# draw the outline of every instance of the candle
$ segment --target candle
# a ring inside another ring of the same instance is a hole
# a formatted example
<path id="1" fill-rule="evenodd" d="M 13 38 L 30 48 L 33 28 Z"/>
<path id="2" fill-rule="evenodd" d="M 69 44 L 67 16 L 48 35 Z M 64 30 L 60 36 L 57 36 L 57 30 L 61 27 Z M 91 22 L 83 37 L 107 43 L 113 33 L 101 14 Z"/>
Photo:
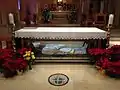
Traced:
<path id="1" fill-rule="evenodd" d="M 9 22 L 10 24 L 14 24 L 14 17 L 12 13 L 9 13 Z"/>
<path id="2" fill-rule="evenodd" d="M 109 15 L 108 26 L 113 24 L 114 16 L 115 15 L 111 14 Z"/>

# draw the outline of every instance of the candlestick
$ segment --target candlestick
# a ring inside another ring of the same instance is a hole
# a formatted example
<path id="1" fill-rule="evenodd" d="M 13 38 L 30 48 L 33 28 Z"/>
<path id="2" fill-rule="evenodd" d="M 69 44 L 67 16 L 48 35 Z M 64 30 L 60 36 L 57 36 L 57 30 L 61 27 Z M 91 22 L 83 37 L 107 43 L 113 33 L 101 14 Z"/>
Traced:
<path id="1" fill-rule="evenodd" d="M 114 15 L 112 14 L 110 14 L 109 17 L 107 29 L 107 47 L 109 47 L 110 35 L 110 30 L 112 27 L 113 22 L 114 18 Z"/>
<path id="2" fill-rule="evenodd" d="M 16 52 L 16 48 L 15 37 L 15 24 L 12 24 L 12 28 L 11 26 L 12 32 L 12 44 L 14 52 Z"/>
<path id="3" fill-rule="evenodd" d="M 110 35 L 110 31 L 111 27 L 108 27 L 107 30 L 107 36 L 106 40 L 107 38 L 107 42 L 106 46 L 109 47 Z"/>
<path id="4" fill-rule="evenodd" d="M 12 34 L 12 47 L 14 51 L 15 52 L 16 52 L 16 48 L 15 37 L 15 28 L 14 17 L 12 13 L 9 13 L 8 17 L 9 15 L 9 22 L 11 26 Z"/>

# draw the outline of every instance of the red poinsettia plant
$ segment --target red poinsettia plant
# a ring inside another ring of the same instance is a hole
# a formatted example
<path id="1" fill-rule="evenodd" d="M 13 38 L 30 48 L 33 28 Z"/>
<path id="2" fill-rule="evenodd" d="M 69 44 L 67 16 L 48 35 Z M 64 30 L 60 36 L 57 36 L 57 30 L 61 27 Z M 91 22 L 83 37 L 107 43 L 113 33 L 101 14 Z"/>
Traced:
<path id="1" fill-rule="evenodd" d="M 3 73 L 4 73 L 5 77 L 14 76 L 17 72 L 18 71 L 25 71 L 27 69 L 28 65 L 27 59 L 26 61 L 23 56 L 24 55 L 26 51 L 30 50 L 32 49 L 23 48 L 21 49 L 19 49 L 15 54 L 12 49 L 0 49 L 0 72 Z"/>
<path id="2" fill-rule="evenodd" d="M 19 49 L 18 52 L 22 57 L 24 55 L 26 51 L 32 51 L 32 49 L 30 48 L 21 48 L 23 49 Z"/>
<path id="3" fill-rule="evenodd" d="M 109 55 L 113 54 L 120 53 L 120 45 L 115 45 L 110 48 L 105 49 L 99 48 L 92 48 L 88 49 L 88 54 L 95 56 L 100 55 Z M 119 49 L 118 50 L 118 48 L 119 48 Z"/>
<path id="4" fill-rule="evenodd" d="M 104 55 L 101 55 L 100 60 L 99 58 L 96 62 L 96 67 L 103 72 L 104 70 L 104 74 L 105 73 L 109 75 L 116 76 L 120 76 L 120 69 L 119 71 L 120 67 L 120 45 L 115 45 L 111 47 L 106 49 L 104 52 Z M 93 54 L 91 55 L 95 55 L 97 54 Z M 97 55 L 99 55 L 98 53 Z"/>
<path id="5" fill-rule="evenodd" d="M 15 71 L 20 70 L 18 71 L 25 70 L 27 67 L 27 63 L 24 59 L 20 58 L 16 58 L 18 59 L 7 59 L 3 64 L 3 68 L 11 71 Z"/>
<path id="6" fill-rule="evenodd" d="M 110 48 L 108 49 L 112 52 L 109 54 L 120 54 L 120 45 L 115 45 Z"/>

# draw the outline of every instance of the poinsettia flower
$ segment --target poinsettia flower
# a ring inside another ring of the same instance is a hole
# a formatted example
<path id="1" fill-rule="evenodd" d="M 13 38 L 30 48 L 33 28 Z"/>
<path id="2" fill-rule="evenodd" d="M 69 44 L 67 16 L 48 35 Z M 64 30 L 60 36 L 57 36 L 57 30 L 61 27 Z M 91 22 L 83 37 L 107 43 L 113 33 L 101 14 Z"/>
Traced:
<path id="1" fill-rule="evenodd" d="M 91 55 L 103 55 L 105 53 L 105 49 L 95 48 L 91 49 L 88 49 L 88 53 Z"/>
<path id="2" fill-rule="evenodd" d="M 18 58 L 16 61 L 17 69 L 20 70 L 26 69 L 27 65 L 27 62 L 23 59 L 22 58 Z"/>
<path id="3" fill-rule="evenodd" d="M 5 69 L 12 70 L 10 71 L 15 70 L 16 70 L 16 68 L 15 61 L 13 60 L 9 60 L 3 63 L 3 68 Z"/>
<path id="4" fill-rule="evenodd" d="M 120 54 L 120 45 L 115 45 L 111 47 L 110 50 L 113 51 L 114 54 Z"/>
<path id="5" fill-rule="evenodd" d="M 27 63 L 24 59 L 20 58 L 19 58 L 15 60 L 13 60 L 11 59 L 6 61 L 5 63 L 4 61 L 3 68 L 11 70 L 19 70 L 26 69 L 27 65 Z"/>
<path id="6" fill-rule="evenodd" d="M 26 52 L 24 51 L 27 51 L 27 48 L 21 48 L 23 49 L 19 49 L 18 52 L 19 53 L 22 55 Z"/>

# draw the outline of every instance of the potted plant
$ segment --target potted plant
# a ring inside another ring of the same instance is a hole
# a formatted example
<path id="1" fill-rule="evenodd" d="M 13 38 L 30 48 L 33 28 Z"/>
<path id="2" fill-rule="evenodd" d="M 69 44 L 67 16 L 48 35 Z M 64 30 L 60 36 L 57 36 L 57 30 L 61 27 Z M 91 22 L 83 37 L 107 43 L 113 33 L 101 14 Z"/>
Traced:
<path id="1" fill-rule="evenodd" d="M 33 69 L 32 68 L 32 64 L 34 63 L 35 57 L 34 53 L 30 51 L 26 51 L 24 55 L 23 54 L 24 59 L 28 62 L 29 70 Z"/>
<path id="2" fill-rule="evenodd" d="M 27 69 L 29 65 L 29 69 L 32 69 L 31 65 L 35 58 L 34 53 L 30 51 L 32 50 L 30 49 L 23 48 L 19 50 L 15 53 L 14 53 L 12 49 L 0 49 L 0 72 L 3 73 L 3 74 L 6 78 L 15 76 L 15 74 L 16 76 L 19 72 L 24 73 Z"/>

